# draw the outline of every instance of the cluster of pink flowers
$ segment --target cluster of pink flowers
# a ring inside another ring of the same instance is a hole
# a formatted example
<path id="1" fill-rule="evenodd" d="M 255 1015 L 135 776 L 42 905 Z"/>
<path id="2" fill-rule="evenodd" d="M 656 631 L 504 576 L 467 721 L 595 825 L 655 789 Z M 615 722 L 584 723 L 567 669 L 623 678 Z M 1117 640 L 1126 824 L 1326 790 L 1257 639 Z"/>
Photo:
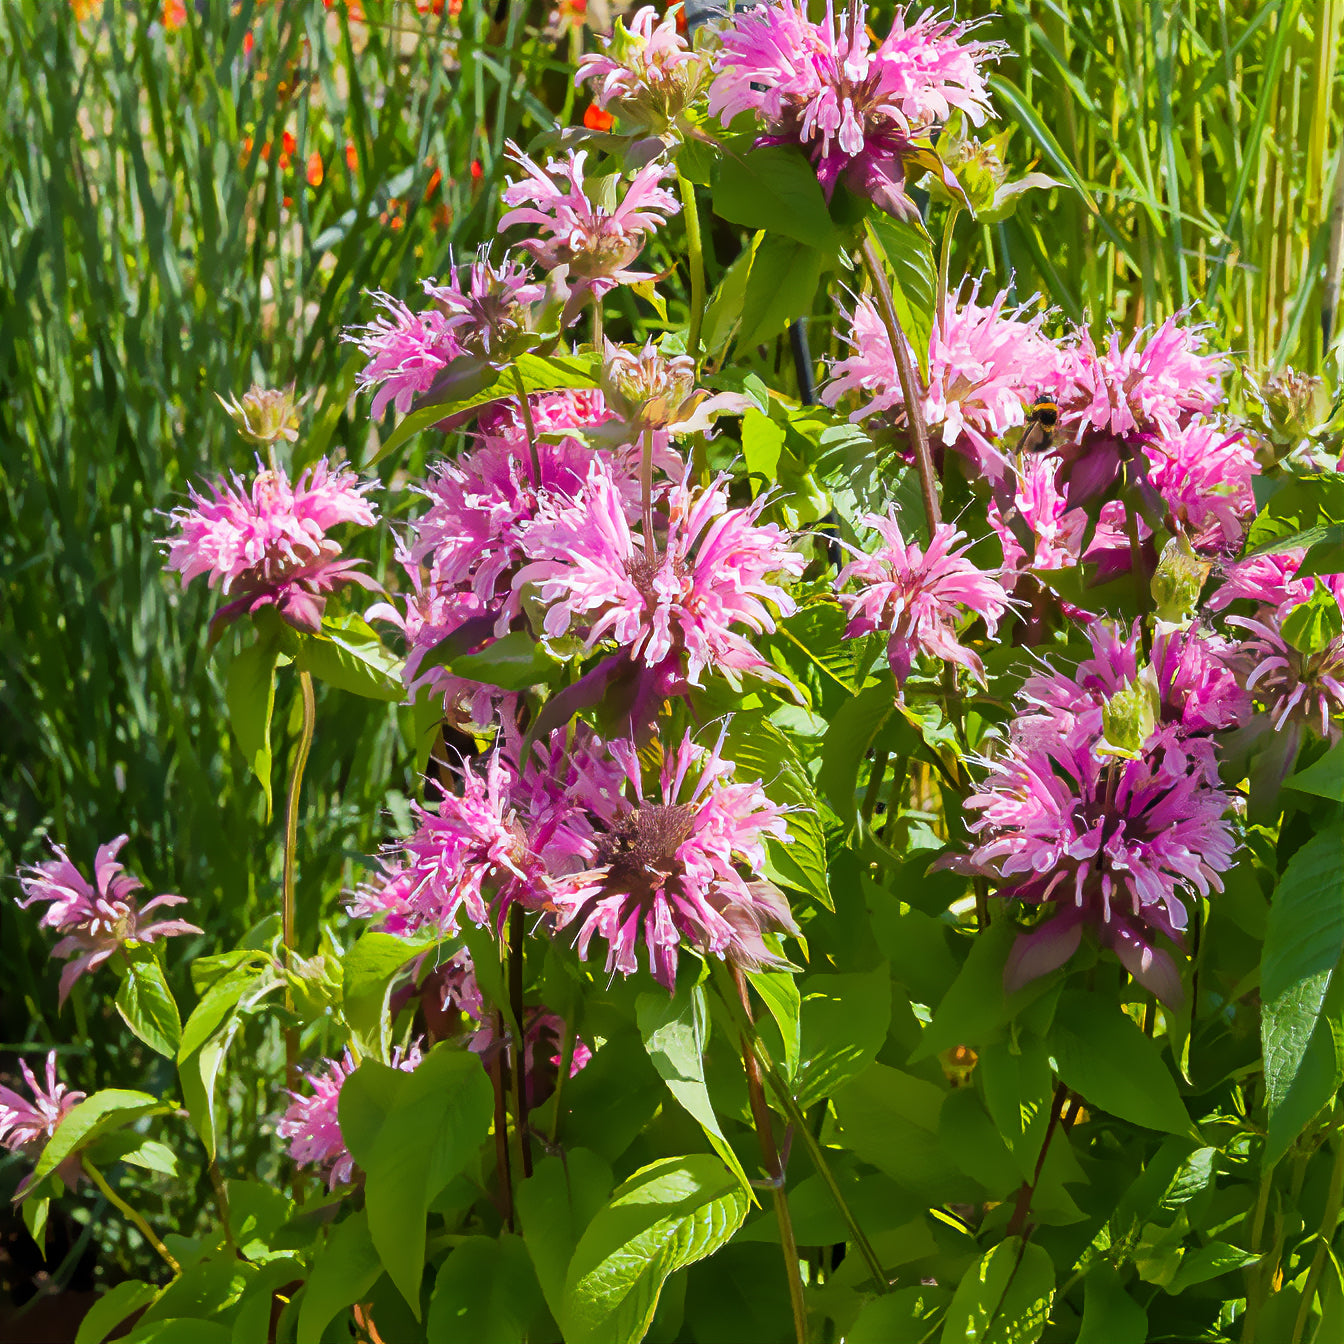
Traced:
<path id="1" fill-rule="evenodd" d="M 897 11 L 890 32 L 875 46 L 866 23 L 866 5 L 852 2 L 837 16 L 830 0 L 823 21 L 811 23 L 800 0 L 780 3 L 739 10 L 715 57 L 716 78 L 710 90 L 709 109 L 725 126 L 741 113 L 752 112 L 764 126 L 763 143 L 797 143 L 809 153 L 828 196 L 842 178 L 851 190 L 893 213 L 906 214 L 914 209 L 904 191 L 905 167 L 917 140 L 956 111 L 980 126 L 991 111 L 983 66 L 998 53 L 992 45 L 968 39 L 969 26 L 929 16 L 908 23 L 904 9 Z"/>
<path id="2" fill-rule="evenodd" d="M 903 687 L 920 653 L 964 667 L 983 682 L 984 668 L 978 656 L 957 638 L 957 626 L 967 614 L 982 618 L 991 637 L 1011 600 L 996 576 L 982 571 L 966 558 L 965 535 L 946 523 L 938 527 L 927 550 L 905 540 L 894 508 L 887 515 L 867 514 L 862 521 L 880 536 L 882 544 L 871 554 L 860 553 L 838 573 L 835 583 L 849 620 L 846 637 L 880 633 L 888 635 L 887 654 L 898 688 Z M 852 581 L 856 591 L 843 591 Z"/>
<path id="3" fill-rule="evenodd" d="M 0 1147 L 36 1159 L 64 1116 L 85 1097 L 84 1093 L 70 1090 L 58 1080 L 56 1066 L 57 1052 L 53 1049 L 47 1056 L 45 1067 L 45 1088 L 38 1080 L 26 1061 L 20 1061 L 20 1068 L 30 1096 L 26 1096 L 0 1084 Z M 79 1175 L 81 1163 L 79 1153 L 72 1153 L 57 1166 L 56 1173 L 67 1186 L 73 1186 Z M 20 1197 L 33 1178 L 30 1173 L 19 1186 L 16 1197 Z"/>
<path id="4" fill-rule="evenodd" d="M 168 539 L 168 567 L 181 573 L 183 585 L 203 574 L 210 585 L 232 599 L 212 618 L 213 631 L 242 614 L 273 606 L 285 621 L 301 630 L 318 631 L 327 597 L 336 587 L 352 583 L 371 589 L 378 586 L 359 570 L 360 561 L 341 558 L 341 546 L 326 533 L 343 522 L 372 527 L 377 518 L 365 495 L 373 483 L 361 483 L 351 470 L 333 467 L 323 458 L 292 481 L 277 465 L 262 469 L 249 484 L 237 475 L 214 484 L 205 495 L 190 488 L 191 507 L 180 507 L 171 514 L 175 531 Z"/>
<path id="5" fill-rule="evenodd" d="M 70 860 L 64 849 L 53 843 L 54 859 L 20 869 L 21 896 L 17 902 L 23 909 L 35 903 L 46 903 L 39 924 L 61 936 L 51 955 L 69 960 L 60 978 L 59 997 L 62 1005 L 79 976 L 96 969 L 131 943 L 149 943 L 165 937 L 204 931 L 181 919 L 146 919 L 154 909 L 184 904 L 186 898 L 173 894 L 158 895 L 141 907 L 133 895 L 144 885 L 115 860 L 129 838 L 123 835 L 99 847 L 94 863 L 94 882 L 89 882 Z"/>

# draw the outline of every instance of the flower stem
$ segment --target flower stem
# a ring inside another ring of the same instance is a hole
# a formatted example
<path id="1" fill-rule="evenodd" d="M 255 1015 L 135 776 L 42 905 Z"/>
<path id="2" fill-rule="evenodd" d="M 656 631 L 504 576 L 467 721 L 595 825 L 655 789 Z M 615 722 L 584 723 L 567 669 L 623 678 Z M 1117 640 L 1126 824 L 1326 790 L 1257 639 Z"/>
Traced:
<path id="1" fill-rule="evenodd" d="M 293 955 L 296 946 L 295 923 L 295 879 L 299 799 L 303 776 L 311 749 L 315 727 L 315 699 L 312 675 L 306 670 L 300 670 L 299 677 L 302 706 L 302 726 L 287 788 L 282 890 L 282 940 L 288 954 Z M 285 1030 L 287 1087 L 292 1091 L 298 1087 L 298 1031 L 290 1025 Z M 286 989 L 286 1007 L 293 1010 L 292 992 Z"/>
<path id="2" fill-rule="evenodd" d="M 506 1230 L 514 1231 L 514 1212 L 508 1130 L 504 1072 L 505 1029 L 502 1011 L 495 1009 L 495 1042 L 489 1070 L 494 1092 L 494 1133 L 503 1217 Z"/>
<path id="3" fill-rule="evenodd" d="M 953 198 L 950 205 L 941 242 L 938 277 L 936 314 L 943 330 L 947 330 L 945 323 L 949 284 L 950 256 L 955 224 L 961 208 L 960 203 Z"/>
<path id="4" fill-rule="evenodd" d="M 604 347 L 604 330 L 603 313 L 600 299 L 594 298 L 593 303 L 593 313 L 592 332 L 594 349 L 601 355 Z"/>
<path id="5" fill-rule="evenodd" d="M 887 332 L 900 383 L 910 438 L 915 455 L 930 538 L 941 521 L 941 516 L 927 430 L 920 401 L 920 389 L 909 346 L 899 322 L 883 264 L 875 249 L 871 236 L 865 236 L 862 252 L 877 297 L 879 313 Z"/>
<path id="6" fill-rule="evenodd" d="M 648 427 L 645 432 L 642 448 L 640 474 L 643 527 L 647 559 L 652 563 L 655 558 L 652 494 L 653 460 L 653 427 Z"/>
<path id="7" fill-rule="evenodd" d="M 774 1138 L 771 1114 L 764 1095 L 760 1066 L 746 1033 L 740 1041 L 754 1125 L 759 1141 L 764 1168 L 770 1181 L 788 1284 L 797 1344 L 807 1344 L 807 1316 L 796 1241 L 785 1186 L 785 1169 Z M 747 1024 L 753 1025 L 747 982 L 741 970 L 734 966 L 732 973 Z"/>
<path id="8" fill-rule="evenodd" d="M 514 904 L 510 914 L 508 979 L 511 1008 L 518 1034 L 513 1044 L 512 1057 L 515 1100 L 515 1125 L 518 1135 L 523 1176 L 530 1177 L 533 1169 L 525 1072 L 526 1061 L 524 1013 L 523 1001 L 524 911 L 522 905 Z"/>
<path id="9" fill-rule="evenodd" d="M 1344 1203 L 1344 1135 L 1336 1128 L 1334 1139 L 1335 1152 L 1325 1210 L 1320 1227 L 1317 1245 L 1309 1268 L 1291 1338 L 1290 1344 L 1299 1344 L 1306 1326 L 1318 1282 L 1340 1217 L 1341 1207 Z M 1339 1124 L 1342 1113 L 1341 1103 L 1336 1101 L 1335 1124 Z"/>
<path id="10" fill-rule="evenodd" d="M 1060 1120 L 1067 1094 L 1066 1086 L 1062 1083 L 1056 1083 L 1046 1130 L 1030 1182 L 1024 1182 L 1019 1191 L 1014 1209 L 1005 1231 L 1007 1237 L 1020 1236 L 1026 1231 L 1031 1202 L 1040 1179 L 1052 1139 Z"/>
<path id="11" fill-rule="evenodd" d="M 156 1235 L 142 1215 L 116 1193 L 86 1155 L 82 1160 L 83 1169 L 104 1197 L 128 1219 L 140 1232 L 147 1242 L 160 1256 L 176 1276 L 181 1272 L 179 1264 Z"/>
<path id="12" fill-rule="evenodd" d="M 534 489 L 540 490 L 541 485 L 541 469 L 534 422 L 529 400 L 521 374 L 515 361 L 511 366 L 514 382 L 517 389 L 521 415 L 523 419 L 529 450 Z"/>
<path id="13" fill-rule="evenodd" d="M 705 304 L 705 280 L 702 239 L 694 186 L 678 167 L 677 178 L 685 219 L 691 291 L 690 298 L 690 317 L 686 352 L 699 363 L 701 333 Z"/>

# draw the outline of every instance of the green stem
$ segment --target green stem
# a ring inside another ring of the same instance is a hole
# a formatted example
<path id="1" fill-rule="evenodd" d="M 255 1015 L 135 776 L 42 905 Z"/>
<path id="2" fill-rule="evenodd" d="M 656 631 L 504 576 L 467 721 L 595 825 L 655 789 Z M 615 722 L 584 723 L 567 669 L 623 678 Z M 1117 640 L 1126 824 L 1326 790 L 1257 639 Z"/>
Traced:
<path id="1" fill-rule="evenodd" d="M 906 422 L 919 476 L 930 540 L 941 521 L 941 515 L 927 430 L 922 408 L 918 378 L 912 362 L 910 348 L 900 325 L 883 264 L 877 253 L 870 235 L 865 235 L 862 252 L 878 302 L 878 311 L 886 330 L 896 366 L 906 413 Z"/>
<path id="2" fill-rule="evenodd" d="M 691 290 L 690 299 L 690 318 L 686 352 L 699 363 L 701 333 L 705 304 L 705 279 L 702 240 L 694 186 L 678 167 L 677 178 L 685 219 Z"/>
<path id="3" fill-rule="evenodd" d="M 176 1276 L 181 1272 L 179 1264 L 156 1235 L 142 1215 L 116 1193 L 86 1155 L 82 1160 L 83 1169 L 104 1197 L 128 1219 L 140 1232 L 147 1242 L 160 1256 Z"/>
<path id="4" fill-rule="evenodd" d="M 296 948 L 295 921 L 295 880 L 299 798 L 304 773 L 311 749 L 315 727 L 315 699 L 312 675 L 306 670 L 301 670 L 299 676 L 302 705 L 302 726 L 287 788 L 282 889 L 282 941 L 291 958 Z M 285 1029 L 287 1087 L 292 1091 L 298 1088 L 298 1034 L 296 1028 L 290 1026 Z M 292 992 L 286 989 L 286 1007 L 293 1010 Z"/>
<path id="5" fill-rule="evenodd" d="M 539 490 L 541 486 L 541 467 L 537 444 L 535 426 L 529 400 L 522 376 L 515 362 L 511 367 L 527 439 L 534 487 Z"/>
<path id="6" fill-rule="evenodd" d="M 1250 1271 L 1246 1310 L 1243 1316 L 1241 1344 L 1253 1344 L 1259 1317 L 1265 1296 L 1264 1287 L 1268 1266 L 1261 1247 L 1273 1175 L 1272 1167 L 1262 1175 L 1258 1196 L 1253 1215 L 1249 1247 L 1250 1251 L 1260 1257 Z"/>
<path id="7" fill-rule="evenodd" d="M 1317 1285 L 1339 1221 L 1344 1198 L 1344 1136 L 1337 1128 L 1334 1136 L 1335 1152 L 1325 1210 L 1320 1227 L 1318 1243 L 1308 1272 L 1292 1334 L 1290 1344 L 1299 1344 L 1309 1316 Z M 1335 1113 L 1336 1126 L 1341 1118 L 1341 1104 L 1337 1101 Z"/>
<path id="8" fill-rule="evenodd" d="M 650 564 L 655 560 L 655 549 L 652 498 L 653 470 L 653 441 L 654 431 L 651 425 L 645 432 L 642 446 L 640 476 L 642 515 L 646 554 Z"/>
<path id="9" fill-rule="evenodd" d="M 795 1133 L 802 1138 L 812 1163 L 825 1184 L 866 1264 L 879 1293 L 886 1293 L 890 1287 L 874 1248 L 855 1217 L 838 1185 L 820 1144 L 786 1082 L 777 1071 L 753 1024 L 744 1015 L 734 995 L 726 992 L 721 982 L 716 984 L 719 994 L 734 1019 L 743 1038 L 748 1041 L 766 1079 L 774 1092 Z M 716 963 L 716 975 L 727 969 Z"/>
<path id="10" fill-rule="evenodd" d="M 792 1225 L 785 1184 L 785 1170 L 774 1138 L 771 1114 L 764 1095 L 759 1062 L 752 1048 L 748 1033 L 743 1033 L 741 1047 L 754 1125 L 760 1146 L 764 1168 L 770 1181 L 788 1284 L 797 1344 L 807 1344 L 807 1315 L 796 1240 Z M 746 1022 L 754 1028 L 746 979 L 741 970 L 734 966 L 732 973 Z"/>
<path id="11" fill-rule="evenodd" d="M 600 356 L 604 350 L 604 328 L 603 313 L 600 299 L 595 298 L 593 302 L 593 320 L 592 324 L 593 346 Z"/>
<path id="12" fill-rule="evenodd" d="M 1040 1179 L 1054 1133 L 1059 1123 L 1067 1093 L 1064 1083 L 1056 1083 L 1046 1130 L 1030 1182 L 1024 1182 L 1019 1191 L 1014 1210 L 1004 1234 L 1011 1237 L 1030 1234 L 1026 1231 L 1031 1202 Z"/>
<path id="13" fill-rule="evenodd" d="M 566 1017 L 560 1065 L 552 1100 L 553 1110 L 548 1142 L 551 1149 L 556 1146 L 562 1114 L 561 1105 L 563 1089 L 572 1069 L 577 1037 L 577 1030 Z"/>
<path id="14" fill-rule="evenodd" d="M 938 320 L 945 330 L 946 312 L 949 284 L 950 256 L 955 223 L 961 208 L 960 203 L 954 199 L 950 205 L 941 242 L 938 277 L 937 300 L 936 312 Z"/>
<path id="15" fill-rule="evenodd" d="M 515 1120 L 519 1141 L 523 1177 L 531 1177 L 533 1169 L 525 1075 L 526 1051 L 523 998 L 524 912 L 522 905 L 515 904 L 510 915 L 509 942 L 509 991 L 512 1010 L 519 1038 L 514 1041 L 512 1055 L 515 1098 Z"/>
<path id="16" fill-rule="evenodd" d="M 505 1056 L 505 1026 L 502 1012 L 497 1007 L 494 1015 L 495 1041 L 492 1048 L 493 1056 L 489 1069 L 494 1095 L 494 1135 L 503 1219 L 507 1231 L 514 1231 L 514 1207 L 510 1156 L 508 1138 L 507 1106 L 505 1096 L 504 1060 Z"/>

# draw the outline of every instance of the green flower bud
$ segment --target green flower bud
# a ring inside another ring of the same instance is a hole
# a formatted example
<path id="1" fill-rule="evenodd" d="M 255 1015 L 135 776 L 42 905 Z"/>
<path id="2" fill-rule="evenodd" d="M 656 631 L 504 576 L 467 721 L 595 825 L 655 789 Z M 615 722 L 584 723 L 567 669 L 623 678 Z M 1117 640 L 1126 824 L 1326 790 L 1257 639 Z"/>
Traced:
<path id="1" fill-rule="evenodd" d="M 1195 553 L 1184 536 L 1176 536 L 1167 542 L 1150 586 L 1159 619 L 1174 624 L 1183 624 L 1193 616 L 1204 584 L 1212 568 L 1212 564 Z"/>

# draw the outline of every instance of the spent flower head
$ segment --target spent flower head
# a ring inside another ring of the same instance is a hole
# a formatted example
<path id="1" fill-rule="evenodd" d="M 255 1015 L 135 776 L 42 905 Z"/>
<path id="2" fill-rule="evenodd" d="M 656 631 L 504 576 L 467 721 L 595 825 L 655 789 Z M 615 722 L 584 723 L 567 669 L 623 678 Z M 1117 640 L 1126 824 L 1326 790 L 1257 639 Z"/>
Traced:
<path id="1" fill-rule="evenodd" d="M 246 440 L 259 447 L 273 448 L 279 442 L 293 443 L 297 441 L 303 398 L 294 398 L 295 384 L 291 383 L 287 389 L 271 389 L 255 384 L 240 398 L 216 396 Z"/>

